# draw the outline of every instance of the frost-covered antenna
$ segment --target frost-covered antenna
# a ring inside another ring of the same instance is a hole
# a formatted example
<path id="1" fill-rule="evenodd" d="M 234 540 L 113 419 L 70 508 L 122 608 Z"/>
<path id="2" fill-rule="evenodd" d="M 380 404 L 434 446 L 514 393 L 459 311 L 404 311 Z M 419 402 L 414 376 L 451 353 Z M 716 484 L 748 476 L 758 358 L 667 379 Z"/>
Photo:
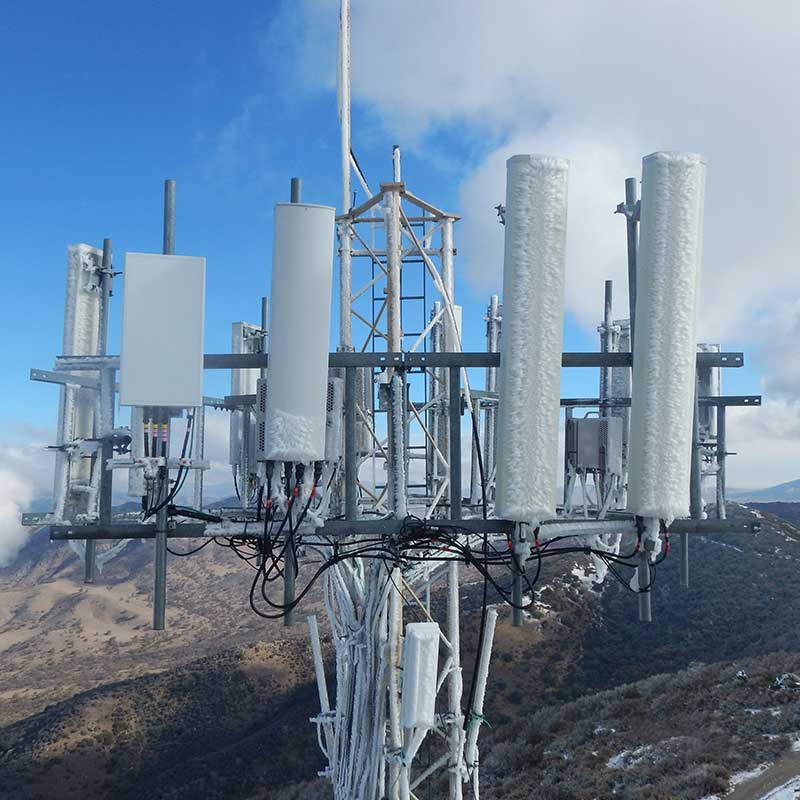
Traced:
<path id="1" fill-rule="evenodd" d="M 269 314 L 262 299 L 260 324 L 233 323 L 231 353 L 203 354 L 206 259 L 174 254 L 174 182 L 166 185 L 163 254 L 126 253 L 121 355 L 105 353 L 112 248 L 70 247 L 63 347 L 52 371 L 33 370 L 32 378 L 61 385 L 53 511 L 24 517 L 27 524 L 49 525 L 52 539 L 84 544 L 88 581 L 104 553 L 95 554 L 94 543 L 154 540 L 154 628 L 166 625 L 166 563 L 175 539 L 222 542 L 255 568 L 249 603 L 254 613 L 293 624 L 298 610 L 306 607 L 320 701 L 317 726 L 326 774 L 337 800 L 411 799 L 438 777 L 446 778 L 450 799 L 479 794 L 479 737 L 498 605 L 509 606 L 512 625 L 523 625 L 538 574 L 551 558 L 573 552 L 575 536 L 595 562 L 597 580 L 628 568 L 643 620 L 651 620 L 652 567 L 671 534 L 681 536 L 682 583 L 688 585 L 688 536 L 693 532 L 751 530 L 749 521 L 724 520 L 725 407 L 760 404 L 760 397 L 722 397 L 714 369 L 743 365 L 743 355 L 696 344 L 694 322 L 702 233 L 704 161 L 695 155 L 657 152 L 644 158 L 641 205 L 633 178 L 625 182 L 631 321 L 614 317 L 612 283 L 606 282 L 600 352 L 563 352 L 568 162 L 549 155 L 516 154 L 507 162 L 503 296 L 491 295 L 486 314 L 486 352 L 464 352 L 466 318 L 457 302 L 455 215 L 414 194 L 402 179 L 399 147 L 392 151 L 391 179 L 372 192 L 363 169 L 354 170 L 367 198 L 351 208 L 349 94 L 349 1 L 342 0 L 339 19 L 342 208 L 302 202 L 299 179 L 292 180 L 289 202 L 275 204 Z M 210 406 L 230 412 L 230 457 L 237 500 L 227 508 L 203 506 L 203 409 Z M 460 590 L 464 570 L 475 570 L 497 604 L 482 604 L 475 664 L 462 664 Z M 598 398 L 560 398 L 562 367 L 600 369 Z M 142 504 L 138 513 L 113 513 L 112 478 L 117 468 L 128 471 L 128 492 Z M 203 370 L 231 370 L 231 394 L 217 399 L 203 395 Z M 333 641 L 337 684 L 329 689 L 317 616 L 325 612 Z M 701 478 L 714 471 L 720 519 L 705 519 Z M 339 261 L 337 349 L 329 352 L 334 257 Z M 556 502 L 560 407 L 565 409 L 564 497 Z M 262 296 L 266 277 L 242 278 L 243 302 Z M 470 491 L 462 485 L 462 435 L 471 440 Z M 116 392 L 121 407 L 131 409 L 129 426 L 114 423 Z M 433 759 L 422 767 L 417 756 L 424 744 Z"/>

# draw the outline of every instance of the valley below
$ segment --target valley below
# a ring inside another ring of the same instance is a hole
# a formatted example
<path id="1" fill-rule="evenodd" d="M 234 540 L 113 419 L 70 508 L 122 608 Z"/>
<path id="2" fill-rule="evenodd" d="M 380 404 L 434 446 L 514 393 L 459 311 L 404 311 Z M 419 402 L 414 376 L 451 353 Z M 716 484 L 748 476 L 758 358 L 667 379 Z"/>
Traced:
<path id="1" fill-rule="evenodd" d="M 759 533 L 693 536 L 691 540 L 691 587 L 679 587 L 677 549 L 659 566 L 652 592 L 653 624 L 638 623 L 636 595 L 609 576 L 601 587 L 592 584 L 589 561 L 583 554 L 549 562 L 537 587 L 537 604 L 520 629 L 511 626 L 509 610 L 501 605 L 481 735 L 482 797 L 561 800 L 605 797 L 757 800 L 791 778 L 800 741 L 800 688 L 774 685 L 778 676 L 800 672 L 797 577 L 800 560 L 800 534 L 789 515 L 731 505 L 730 513 L 761 516 Z M 329 785 L 316 775 L 325 765 L 310 718 L 320 711 L 303 613 L 292 629 L 252 614 L 247 598 L 253 571 L 226 547 L 208 547 L 189 558 L 169 558 L 168 630 L 151 631 L 151 544 L 135 542 L 109 563 L 92 587 L 81 583 L 82 566 L 65 544 L 50 544 L 39 531 L 12 565 L 0 571 L 0 797 L 12 799 L 178 798 L 306 800 L 330 797 Z M 464 680 L 471 681 L 483 588 L 478 576 L 466 570 L 462 591 Z M 313 591 L 302 610 L 321 615 L 321 630 L 326 628 L 320 595 Z M 325 664 L 333 670 L 330 642 L 323 640 Z M 440 797 L 433 781 L 417 797 Z M 422 746 L 418 768 L 430 757 Z M 434 612 L 444 599 L 433 593 Z M 409 605 L 407 620 L 419 614 Z"/>

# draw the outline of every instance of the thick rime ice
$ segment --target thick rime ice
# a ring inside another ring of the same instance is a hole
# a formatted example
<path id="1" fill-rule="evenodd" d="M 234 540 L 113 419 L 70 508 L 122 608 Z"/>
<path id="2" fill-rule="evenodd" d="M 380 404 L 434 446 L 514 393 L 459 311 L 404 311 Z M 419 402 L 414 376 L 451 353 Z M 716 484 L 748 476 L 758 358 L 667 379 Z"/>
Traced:
<path id="1" fill-rule="evenodd" d="M 97 271 L 101 265 L 102 251 L 85 244 L 68 246 L 68 261 L 62 348 L 64 355 L 95 355 L 98 351 L 99 324 L 101 299 L 98 289 Z M 75 438 L 91 438 L 94 434 L 95 416 L 97 409 L 97 393 L 90 389 L 65 386 L 60 391 L 59 417 L 57 443 L 62 445 Z M 65 505 L 71 484 L 88 484 L 91 479 L 91 459 L 76 459 L 71 461 L 66 453 L 59 451 L 56 455 L 54 494 L 55 517 L 60 518 L 65 511 Z"/>
<path id="2" fill-rule="evenodd" d="M 324 438 L 324 420 L 321 425 L 319 418 L 295 415 L 275 409 L 267 423 L 266 432 L 266 437 L 269 444 L 269 459 L 275 461 L 303 462 L 307 460 L 305 453 L 315 452 L 320 435 Z"/>
<path id="3" fill-rule="evenodd" d="M 424 623 L 410 623 L 406 626 L 404 639 L 402 660 L 403 674 L 401 709 L 401 720 L 403 728 L 433 728 L 434 721 L 438 671 L 438 657 L 440 633 L 439 624 L 431 622 Z"/>
<path id="4" fill-rule="evenodd" d="M 507 183 L 503 299 L 503 329 L 499 383 L 501 401 L 498 414 L 496 514 L 501 518 L 535 524 L 555 514 L 556 472 L 553 459 L 558 447 L 567 198 L 568 161 L 547 156 L 518 155 L 507 162 Z"/>
<path id="5" fill-rule="evenodd" d="M 697 289 L 702 247 L 705 164 L 699 155 L 657 152 L 644 158 L 641 209 L 641 226 L 637 278 L 637 300 L 635 325 L 628 495 L 628 509 L 639 515 L 670 520 L 689 514 L 689 484 L 696 366 L 695 318 Z"/>
<path id="6" fill-rule="evenodd" d="M 239 465 L 241 461 L 245 412 L 240 410 L 233 410 L 231 413 L 229 431 L 229 462 L 232 466 Z M 231 374 L 231 395 L 238 395 L 255 394 L 257 390 L 257 382 L 260 372 L 256 369 L 232 369 Z M 244 335 L 247 323 L 237 322 L 232 324 L 232 353 L 242 353 L 247 351 Z"/>
<path id="7" fill-rule="evenodd" d="M 334 208 L 293 204 L 278 204 L 275 209 L 275 230 L 270 304 L 269 357 L 267 379 L 266 433 L 265 454 L 268 460 L 312 462 L 324 460 L 330 312 L 331 302 Z"/>

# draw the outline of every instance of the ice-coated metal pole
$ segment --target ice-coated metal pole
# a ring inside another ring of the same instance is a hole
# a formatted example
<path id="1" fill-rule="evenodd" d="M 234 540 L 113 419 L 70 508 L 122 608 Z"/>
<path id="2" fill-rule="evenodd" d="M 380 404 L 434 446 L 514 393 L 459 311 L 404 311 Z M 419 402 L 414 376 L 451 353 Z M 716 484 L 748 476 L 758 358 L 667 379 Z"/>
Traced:
<path id="1" fill-rule="evenodd" d="M 462 519 L 462 507 L 461 440 L 461 418 L 462 406 L 460 382 L 461 368 L 450 366 L 449 371 L 449 430 L 450 498 L 450 519 L 458 520 Z"/>
<path id="2" fill-rule="evenodd" d="M 485 409 L 484 446 L 483 459 L 486 478 L 489 482 L 494 471 L 495 457 L 494 448 L 496 433 L 496 409 L 490 405 Z M 495 352 L 499 351 L 500 324 L 499 320 L 500 308 L 498 295 L 491 295 L 487 312 L 487 352 Z M 486 390 L 492 392 L 497 390 L 497 369 L 489 366 L 486 370 Z"/>
<path id="3" fill-rule="evenodd" d="M 473 785 L 474 796 L 478 797 L 478 753 L 477 742 L 479 731 L 483 718 L 485 692 L 498 613 L 493 607 L 487 613 L 485 630 L 481 650 L 481 656 L 476 677 L 476 688 L 473 707 L 470 711 L 470 718 L 467 733 L 465 749 L 465 758 L 468 768 L 472 769 L 471 781 Z"/>
<path id="4" fill-rule="evenodd" d="M 345 367 L 345 514 L 347 520 L 355 520 L 358 516 L 357 456 L 356 411 L 357 396 L 356 385 L 356 367 Z"/>
<path id="5" fill-rule="evenodd" d="M 107 349 L 109 318 L 109 305 L 113 278 L 112 263 L 112 240 L 105 237 L 103 244 L 100 279 L 101 295 L 97 353 L 102 356 L 107 354 Z M 101 525 L 108 525 L 111 521 L 111 495 L 112 471 L 105 469 L 106 460 L 113 457 L 113 450 L 108 450 L 105 441 L 95 457 L 101 459 L 98 466 L 100 478 L 99 513 Z M 107 434 L 113 426 L 115 370 L 110 374 L 104 373 L 101 394 L 101 418 L 98 432 L 101 436 Z M 87 540 L 85 544 L 84 569 L 84 582 L 88 584 L 94 583 L 96 574 L 96 560 L 97 544 L 96 540 Z M 108 419 L 109 413 L 113 419 Z"/>
<path id="6" fill-rule="evenodd" d="M 627 235 L 628 284 L 629 292 L 630 346 L 631 353 L 633 351 L 636 305 L 636 285 L 638 242 L 638 223 L 636 211 L 636 206 L 638 199 L 638 179 L 631 177 L 625 180 L 626 231 Z"/>
<path id="7" fill-rule="evenodd" d="M 399 145 L 393 145 L 392 153 L 393 167 L 393 182 L 401 182 L 401 154 Z"/>
<path id="8" fill-rule="evenodd" d="M 612 349 L 612 335 L 611 330 L 613 323 L 613 281 L 606 279 L 604 290 L 604 317 L 602 338 L 601 345 L 602 352 L 610 352 Z M 601 386 L 600 397 L 601 401 L 607 400 L 611 392 L 611 367 L 603 367 L 601 370 Z M 602 416 L 610 416 L 611 412 L 609 406 L 603 405 L 600 410 Z"/>
<path id="9" fill-rule="evenodd" d="M 113 281 L 112 260 L 112 240 L 107 238 L 103 240 L 101 284 L 102 297 L 100 309 L 100 319 L 98 349 L 98 355 L 107 355 L 108 328 L 109 312 L 109 304 Z"/>
<path id="10" fill-rule="evenodd" d="M 459 563 L 454 560 L 449 564 L 448 579 L 448 604 L 447 608 L 448 636 L 452 649 L 451 653 L 453 670 L 449 678 L 448 691 L 448 710 L 452 718 L 447 733 L 451 762 L 460 757 L 461 751 L 460 745 L 463 720 L 461 705 L 463 686 L 460 663 Z M 459 367 L 449 367 L 449 451 L 448 456 L 450 468 L 450 519 L 458 520 L 462 519 L 461 496 L 461 414 L 462 410 L 460 384 L 461 376 Z M 460 800 L 462 796 L 462 782 L 457 763 L 450 763 L 449 790 L 451 800 Z"/>
<path id="11" fill-rule="evenodd" d="M 339 62 L 338 83 L 339 87 L 340 149 L 342 192 L 341 214 L 348 214 L 352 204 L 351 194 L 350 77 L 350 0 L 341 0 L 339 23 Z M 340 311 L 340 326 L 339 349 L 343 351 L 353 350 L 352 337 L 352 311 L 351 306 L 352 284 L 351 230 L 349 221 L 344 220 L 338 225 L 340 273 L 339 291 Z"/>

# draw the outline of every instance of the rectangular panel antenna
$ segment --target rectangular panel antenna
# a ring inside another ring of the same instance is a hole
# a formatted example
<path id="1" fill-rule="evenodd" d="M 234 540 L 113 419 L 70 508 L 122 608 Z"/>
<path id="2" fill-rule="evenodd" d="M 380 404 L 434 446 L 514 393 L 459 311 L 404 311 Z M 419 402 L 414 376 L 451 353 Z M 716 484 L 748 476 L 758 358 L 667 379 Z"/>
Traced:
<path id="1" fill-rule="evenodd" d="M 205 275 L 205 258 L 197 257 L 135 253 L 126 253 L 125 259 L 122 338 L 120 369 L 120 406 L 198 407 L 203 404 L 203 354 Z"/>

